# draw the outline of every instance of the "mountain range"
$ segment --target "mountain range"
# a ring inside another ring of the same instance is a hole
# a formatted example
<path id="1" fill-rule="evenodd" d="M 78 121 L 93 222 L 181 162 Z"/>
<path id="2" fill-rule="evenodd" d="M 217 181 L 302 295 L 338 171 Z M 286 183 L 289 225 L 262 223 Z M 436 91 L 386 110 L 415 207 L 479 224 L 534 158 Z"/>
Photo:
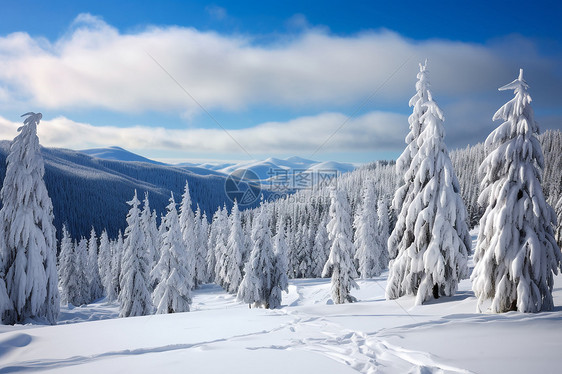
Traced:
<path id="1" fill-rule="evenodd" d="M 45 162 L 45 182 L 53 203 L 55 225 L 59 235 L 65 223 L 73 238 L 88 237 L 92 226 L 98 234 L 105 228 L 110 237 L 116 237 L 120 229 L 123 233 L 126 226 L 126 216 L 130 207 L 127 203 L 133 196 L 136 189 L 139 200 L 143 200 L 145 192 L 149 194 L 150 206 L 159 216 L 164 213 L 172 192 L 176 202 L 180 202 L 186 181 L 188 181 L 194 211 L 198 206 L 210 219 L 218 207 L 225 205 L 230 209 L 233 203 L 233 194 L 228 190 L 233 184 L 240 187 L 239 178 L 248 178 L 248 173 L 244 170 L 250 170 L 257 176 L 255 181 L 258 187 L 253 185 L 251 190 L 267 198 L 274 194 L 263 187 L 272 180 L 268 172 L 287 171 L 287 176 L 296 171 L 310 173 L 329 168 L 343 172 L 353 169 L 353 165 L 336 163 L 324 163 L 293 157 L 284 160 L 271 158 L 266 160 L 241 163 L 212 164 L 208 163 L 169 165 L 143 157 L 119 147 L 114 147 L 77 151 L 66 149 L 41 147 L 41 151 Z M 10 141 L 0 141 L 0 181 L 4 180 L 6 169 L 6 158 L 9 151 Z M 249 199 L 241 209 L 256 207 L 260 203 L 259 195 L 255 199 Z"/>
<path id="2" fill-rule="evenodd" d="M 276 185 L 288 183 L 291 188 L 299 188 L 294 182 L 298 178 L 308 175 L 310 180 L 314 180 L 315 176 L 327 174 L 345 173 L 354 170 L 355 166 L 351 164 L 332 161 L 321 162 L 294 156 L 284 159 L 270 157 L 264 160 L 252 160 L 240 162 L 206 162 L 200 163 L 186 162 L 167 166 L 175 166 L 200 175 L 241 175 L 243 171 L 251 171 L 253 176 L 264 185 Z M 143 162 L 161 165 L 167 165 L 160 162 L 149 159 L 126 150 L 122 148 L 113 146 L 113 147 L 82 150 L 81 152 L 97 158 L 108 160 L 131 161 Z"/>

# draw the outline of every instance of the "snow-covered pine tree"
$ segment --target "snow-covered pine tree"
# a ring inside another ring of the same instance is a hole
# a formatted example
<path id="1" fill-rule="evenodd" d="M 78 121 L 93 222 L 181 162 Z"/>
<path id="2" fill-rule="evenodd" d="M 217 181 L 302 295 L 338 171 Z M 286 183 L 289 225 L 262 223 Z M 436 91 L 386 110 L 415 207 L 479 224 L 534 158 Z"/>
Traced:
<path id="1" fill-rule="evenodd" d="M 461 197 L 459 184 L 452 166 L 444 140 L 443 115 L 441 110 L 433 100 L 428 86 L 426 66 L 421 66 L 426 85 L 426 102 L 422 105 L 423 114 L 417 118 L 421 125 L 422 130 L 417 139 L 418 150 L 404 176 L 405 183 L 411 187 L 407 191 L 409 196 L 401 196 L 398 190 L 394 200 L 403 200 L 397 224 L 389 240 L 389 249 L 394 258 L 390 264 L 386 293 L 389 300 L 408 294 L 416 295 L 416 304 L 421 304 L 428 299 L 443 296 L 452 296 L 458 288 L 458 282 L 468 276 L 467 259 L 471 243 L 467 223 L 467 212 Z"/>
<path id="2" fill-rule="evenodd" d="M 389 260 L 388 251 L 388 240 L 390 232 L 389 227 L 390 223 L 389 223 L 388 200 L 384 195 L 378 202 L 377 208 L 378 222 L 378 232 L 382 249 L 380 253 L 379 262 L 381 265 L 381 269 L 387 269 Z"/>
<path id="3" fill-rule="evenodd" d="M 158 229 L 156 224 L 155 215 L 152 214 L 150 207 L 148 192 L 145 192 L 145 196 L 143 202 L 143 207 L 141 213 L 140 218 L 144 241 L 144 247 L 147 253 L 147 258 L 149 262 L 150 268 L 152 270 L 159 258 L 158 248 L 159 244 Z"/>
<path id="4" fill-rule="evenodd" d="M 328 259 L 324 267 L 322 276 L 325 277 L 331 276 L 331 287 L 332 299 L 334 303 L 339 304 L 347 302 L 353 302 L 354 298 L 350 294 L 351 288 L 359 288 L 354 279 L 357 275 L 352 259 L 353 245 L 351 240 L 352 234 L 352 226 L 350 214 L 351 209 L 344 192 L 334 188 L 329 192 L 331 193 L 330 218 L 327 228 L 329 238 L 332 242 Z"/>
<path id="5" fill-rule="evenodd" d="M 300 239 L 298 235 L 298 227 L 299 213 L 298 204 L 295 208 L 294 204 L 290 209 L 291 210 L 289 226 L 287 238 L 287 242 L 289 251 L 288 253 L 289 263 L 289 278 L 297 278 L 299 266 L 298 250 Z"/>
<path id="6" fill-rule="evenodd" d="M 117 295 L 113 292 L 110 299 L 110 291 L 112 284 L 111 282 L 112 278 L 111 274 L 112 264 L 113 260 L 111 250 L 111 244 L 106 230 L 104 229 L 100 236 L 100 240 L 98 260 L 98 267 L 100 274 L 101 280 L 106 298 L 107 301 L 114 301 Z"/>
<path id="7" fill-rule="evenodd" d="M 419 148 L 418 139 L 423 129 L 423 123 L 421 119 L 427 109 L 425 104 L 428 100 L 429 90 L 429 83 L 426 68 L 427 62 L 423 65 L 420 64 L 420 71 L 417 75 L 418 81 L 416 84 L 416 93 L 410 100 L 408 105 L 414 108 L 408 119 L 410 130 L 405 139 L 406 147 L 404 151 L 399 157 L 396 162 L 396 174 L 400 180 L 400 185 L 395 192 L 394 198 L 392 202 L 392 206 L 397 215 L 397 221 L 388 241 L 388 246 L 389 256 L 391 260 L 397 257 L 398 253 L 411 245 L 414 239 L 413 230 L 413 222 L 406 222 L 406 218 L 410 204 L 415 196 L 413 191 L 414 187 L 415 169 L 411 168 L 412 162 L 417 153 Z"/>
<path id="8" fill-rule="evenodd" d="M 209 268 L 207 260 L 209 256 L 209 250 L 208 243 L 210 231 L 209 230 L 209 224 L 206 212 L 203 210 L 199 226 L 198 244 L 200 248 L 199 253 L 203 256 L 202 261 L 196 269 L 198 279 L 199 283 L 205 283 L 209 281 L 210 277 L 208 270 Z"/>
<path id="9" fill-rule="evenodd" d="M 553 309 L 552 291 L 553 285 L 553 274 L 557 273 L 562 255 L 554 238 L 553 225 L 556 220 L 553 209 L 546 203 L 541 186 L 541 170 L 544 166 L 542 150 L 536 136 L 540 130 L 534 119 L 528 87 L 521 68 L 519 77 L 498 90 L 514 90 L 515 96 L 494 114 L 493 120 L 504 120 L 502 124 L 491 133 L 486 140 L 487 156 L 478 170 L 483 177 L 479 204 L 487 208 L 480 222 L 480 230 L 474 255 L 475 267 L 472 276 L 474 293 L 478 298 L 478 309 L 482 311 L 484 301 L 491 300 L 490 311 L 498 313 L 514 310 L 522 312 L 534 312 Z"/>
<path id="10" fill-rule="evenodd" d="M 245 243 L 244 244 L 244 250 L 242 254 L 242 264 L 244 264 L 248 261 L 253 245 L 251 237 L 252 227 L 252 210 L 245 210 L 243 213 L 243 226 Z"/>
<path id="11" fill-rule="evenodd" d="M 288 250 L 286 242 L 286 234 L 283 220 L 278 216 L 276 234 L 273 239 L 274 247 L 274 254 L 273 273 L 272 277 L 273 287 L 269 299 L 269 307 L 273 309 L 281 307 L 282 297 L 282 291 L 288 292 L 288 258 L 287 256 Z"/>
<path id="12" fill-rule="evenodd" d="M 87 276 L 88 282 L 90 286 L 90 303 L 102 297 L 104 293 L 104 291 L 99 272 L 98 263 L 98 246 L 96 233 L 94 228 L 92 227 L 88 244 L 88 258 L 86 272 L 87 270 Z"/>
<path id="13" fill-rule="evenodd" d="M 311 273 L 312 277 L 316 278 L 320 278 L 322 276 L 322 272 L 327 260 L 331 244 L 328 237 L 328 233 L 326 228 L 328 221 L 328 215 L 324 214 L 317 228 L 312 252 L 312 256 Z"/>
<path id="14" fill-rule="evenodd" d="M 153 210 L 151 216 L 150 221 L 150 225 L 152 232 L 154 243 L 153 243 L 155 248 L 154 255 L 153 259 L 155 264 L 159 259 L 160 257 L 161 238 L 160 235 L 159 227 L 157 223 L 158 214 L 157 214 L 156 210 Z"/>
<path id="15" fill-rule="evenodd" d="M 88 261 L 88 241 L 83 236 L 79 242 L 74 244 L 75 251 L 77 270 L 78 278 L 79 298 L 75 300 L 76 304 L 72 303 L 77 306 L 88 304 L 92 300 L 91 296 L 91 292 L 90 285 L 88 281 L 87 273 Z"/>
<path id="16" fill-rule="evenodd" d="M 42 117 L 42 113 L 25 113 L 24 125 L 18 129 L 19 134 L 13 140 L 6 160 L 7 164 L 5 179 L 0 194 L 2 205 L 0 212 L 0 250 L 2 262 L 0 272 L 5 275 L 6 289 L 13 308 L 4 313 L 4 321 L 10 324 L 21 323 L 30 318 L 45 319 L 48 323 L 55 324 L 60 310 L 57 269 L 55 228 L 53 224 L 53 206 L 43 179 L 44 173 L 44 162 L 40 152 L 39 140 L 37 136 L 37 127 Z"/>
<path id="17" fill-rule="evenodd" d="M 111 253 L 112 257 L 111 264 L 111 278 L 110 287 L 107 291 L 107 297 L 108 301 L 118 300 L 118 297 L 121 291 L 121 273 L 123 256 L 124 244 L 122 235 L 121 230 L 119 230 L 117 239 L 114 240 L 111 245 Z"/>
<path id="18" fill-rule="evenodd" d="M 66 305 L 71 304 L 76 306 L 82 304 L 80 285 L 81 280 L 78 278 L 84 276 L 79 271 L 76 261 L 76 255 L 73 243 L 65 224 L 62 229 L 62 238 L 60 246 L 59 263 L 59 279 L 60 299 L 62 304 Z"/>
<path id="19" fill-rule="evenodd" d="M 378 218 L 375 193 L 374 181 L 368 178 L 365 182 L 362 199 L 362 203 L 358 210 L 354 221 L 355 233 L 355 237 L 354 244 L 356 249 L 354 257 L 358 264 L 357 269 L 362 279 L 370 278 L 381 275 L 384 264 L 380 263 L 383 247 L 378 230 Z"/>
<path id="20" fill-rule="evenodd" d="M 195 237 L 195 253 L 194 264 L 196 284 L 201 284 L 207 281 L 207 265 L 206 261 L 207 253 L 207 245 L 208 235 L 207 230 L 208 224 L 206 221 L 206 216 L 202 218 L 202 213 L 198 203 L 197 205 L 194 221 Z"/>
<path id="21" fill-rule="evenodd" d="M 230 229 L 225 252 L 222 260 L 224 263 L 220 269 L 221 273 L 217 275 L 222 279 L 223 285 L 228 293 L 236 294 L 242 280 L 242 274 L 241 267 L 243 266 L 242 261 L 242 253 L 244 250 L 245 241 L 244 234 L 241 223 L 239 208 L 236 200 L 235 200 L 229 219 L 229 225 Z"/>
<path id="22" fill-rule="evenodd" d="M 275 286 L 274 281 L 274 271 L 273 266 L 275 261 L 275 257 L 271 234 L 269 227 L 269 218 L 266 211 L 262 205 L 259 209 L 253 223 L 252 238 L 254 244 L 248 261 L 245 267 L 245 274 L 238 291 L 238 299 L 255 307 L 259 307 L 270 308 L 270 299 L 272 291 Z"/>
<path id="23" fill-rule="evenodd" d="M 225 276 L 227 263 L 227 246 L 229 234 L 229 221 L 226 206 L 224 206 L 219 211 L 217 219 L 213 224 L 216 231 L 215 234 L 215 260 L 216 262 L 214 271 L 215 275 L 215 282 L 226 290 L 228 288 Z"/>
<path id="24" fill-rule="evenodd" d="M 207 282 L 215 282 L 216 280 L 216 253 L 217 240 L 219 235 L 218 225 L 220 225 L 216 222 L 220 220 L 220 214 L 221 210 L 219 206 L 213 215 L 211 223 L 209 226 L 209 235 L 207 243 L 207 248 L 208 248 L 206 260 L 207 264 Z"/>
<path id="25" fill-rule="evenodd" d="M 162 242 L 161 255 L 159 261 L 152 271 L 151 278 L 160 280 L 153 293 L 153 300 L 157 313 L 162 314 L 168 313 L 187 312 L 190 310 L 191 298 L 191 290 L 193 287 L 193 274 L 189 273 L 189 260 L 188 255 L 179 224 L 179 219 L 174 198 L 172 192 L 169 205 L 167 207 L 167 213 L 161 224 L 166 228 L 162 238 Z"/>
<path id="26" fill-rule="evenodd" d="M 299 260 L 298 269 L 298 277 L 302 278 L 306 278 L 311 277 L 312 260 L 312 256 L 313 240 L 310 239 L 311 233 L 309 219 L 304 219 L 299 229 L 298 237 L 300 238 L 299 242 L 298 251 L 297 255 Z"/>
<path id="27" fill-rule="evenodd" d="M 179 223 L 187 253 L 188 260 L 186 263 L 188 273 L 192 275 L 195 278 L 190 283 L 194 288 L 198 285 L 196 277 L 195 265 L 196 251 L 196 227 L 194 214 L 191 205 L 192 204 L 190 195 L 188 182 L 186 182 L 180 206 Z"/>
<path id="28" fill-rule="evenodd" d="M 127 226 L 124 236 L 122 267 L 122 272 L 120 282 L 120 292 L 118 297 L 120 304 L 120 317 L 139 316 L 151 314 L 154 308 L 153 307 L 151 293 L 149 289 L 150 263 L 149 265 L 148 254 L 143 246 L 145 242 L 143 235 L 140 219 L 139 201 L 136 190 L 132 200 L 127 202 L 131 207 L 127 216 Z"/>

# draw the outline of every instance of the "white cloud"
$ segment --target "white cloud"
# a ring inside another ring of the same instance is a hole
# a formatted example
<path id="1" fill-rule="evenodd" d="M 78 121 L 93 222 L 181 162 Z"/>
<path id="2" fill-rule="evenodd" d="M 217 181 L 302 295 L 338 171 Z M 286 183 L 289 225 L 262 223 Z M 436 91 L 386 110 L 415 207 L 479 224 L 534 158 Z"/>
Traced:
<path id="1" fill-rule="evenodd" d="M 511 80 L 520 64 L 541 77 L 541 84 L 560 85 L 562 78 L 553 71 L 558 66 L 529 47 L 515 60 L 496 43 L 493 47 L 442 40 L 412 41 L 388 31 L 369 32 L 343 37 L 308 28 L 300 34 L 288 36 L 266 45 L 255 43 L 251 36 L 231 36 L 179 27 L 152 27 L 136 33 L 123 34 L 99 18 L 86 14 L 78 16 L 66 35 L 53 43 L 17 32 L 0 38 L 0 86 L 3 90 L 0 100 L 5 101 L 7 97 L 51 109 L 100 108 L 127 113 L 150 110 L 189 113 L 200 109 L 147 54 L 151 55 L 206 109 L 240 110 L 265 103 L 295 108 L 351 105 L 360 101 L 383 84 L 403 62 L 408 61 L 376 94 L 378 103 L 393 103 L 406 101 L 413 92 L 417 62 L 429 57 L 436 96 L 456 98 L 460 95 L 475 95 L 493 90 L 500 84 Z"/>
<path id="2" fill-rule="evenodd" d="M 179 130 L 138 126 L 125 128 L 92 125 L 73 121 L 64 117 L 41 121 L 37 131 L 43 146 L 80 149 L 118 145 L 128 149 L 163 150 L 196 154 L 207 153 L 248 153 L 252 154 L 269 153 L 306 153 L 311 154 L 319 148 L 318 152 L 335 151 L 378 151 L 392 149 L 403 144 L 403 135 L 395 135 L 407 132 L 407 116 L 381 112 L 372 112 L 351 120 L 341 113 L 325 113 L 314 116 L 298 118 L 287 122 L 271 122 L 248 128 L 235 130 L 229 130 L 229 134 L 220 129 L 191 129 Z M 0 117 L 0 139 L 12 139 L 16 134 L 16 130 L 21 124 Z M 327 144 L 321 145 L 333 134 Z"/>
<path id="3" fill-rule="evenodd" d="M 372 99 L 364 109 L 398 108 L 405 114 L 409 98 L 413 95 L 418 62 L 428 57 L 434 96 L 445 111 L 447 142 L 452 148 L 483 140 L 496 124 L 491 123 L 492 112 L 511 97 L 496 92 L 498 87 L 514 79 L 520 66 L 524 67 L 536 108 L 544 108 L 548 119 L 539 122 L 561 127 L 560 110 L 562 77 L 558 71 L 562 65 L 557 57 L 541 55 L 531 40 L 513 36 L 484 45 L 442 40 L 412 41 L 388 30 L 371 31 L 349 36 L 332 35 L 324 29 L 311 27 L 303 15 L 296 15 L 289 20 L 287 26 L 297 30 L 268 43 L 258 42 L 248 35 L 225 35 L 181 27 L 151 27 L 132 33 L 122 33 L 99 18 L 88 14 L 80 14 L 65 35 L 53 42 L 23 33 L 14 33 L 0 38 L 0 108 L 36 108 L 48 112 L 103 109 L 123 113 L 164 112 L 186 119 L 192 118 L 202 110 L 182 89 L 186 90 L 208 111 L 251 111 L 264 105 L 298 113 L 321 113 L 284 122 L 269 122 L 253 127 L 229 131 L 248 153 L 313 153 L 346 119 L 344 114 L 373 94 Z M 42 145 L 77 149 L 113 145 L 136 150 L 165 150 L 190 153 L 246 153 L 221 129 L 191 129 L 181 130 L 140 126 L 126 128 L 91 125 L 60 117 L 42 123 L 39 129 Z M 407 116 L 383 111 L 372 111 L 350 121 L 318 152 L 383 151 L 401 151 L 407 130 Z M 13 138 L 18 125 L 0 117 L 0 138 Z M 226 17 L 226 10 L 208 8 L 215 18 Z M 154 57 L 167 71 L 162 70 L 149 56 Z M 168 73 L 183 87 L 178 87 Z"/>

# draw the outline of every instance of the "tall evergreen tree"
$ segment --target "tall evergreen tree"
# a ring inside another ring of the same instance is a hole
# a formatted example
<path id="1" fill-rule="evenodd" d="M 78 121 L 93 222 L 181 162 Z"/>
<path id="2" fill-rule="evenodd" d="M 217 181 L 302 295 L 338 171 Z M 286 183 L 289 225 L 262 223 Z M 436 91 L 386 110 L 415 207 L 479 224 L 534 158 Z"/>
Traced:
<path id="1" fill-rule="evenodd" d="M 229 293 L 237 293 L 239 285 L 242 280 L 242 273 L 241 269 L 242 265 L 242 255 L 245 243 L 244 232 L 242 228 L 240 214 L 236 199 L 232 208 L 229 223 L 230 228 L 226 248 L 226 250 L 222 259 L 224 262 L 221 267 L 219 276 L 222 280 L 224 286 Z"/>
<path id="2" fill-rule="evenodd" d="M 262 205 L 259 209 L 253 223 L 252 238 L 254 244 L 248 261 L 245 267 L 245 274 L 238 291 L 238 299 L 255 307 L 259 307 L 270 308 L 270 300 L 273 289 L 276 285 L 274 282 L 274 269 L 275 257 L 271 234 L 268 223 L 269 219 L 267 212 Z"/>
<path id="3" fill-rule="evenodd" d="M 199 205 L 197 204 L 194 220 L 195 239 L 195 246 L 194 267 L 196 284 L 198 285 L 207 281 L 207 265 L 206 261 L 207 253 L 207 245 L 208 235 L 207 230 L 208 224 L 206 221 L 206 216 L 202 215 Z"/>
<path id="4" fill-rule="evenodd" d="M 120 229 L 117 238 L 111 245 L 111 253 L 112 257 L 111 264 L 111 274 L 110 287 L 107 291 L 107 297 L 108 301 L 118 300 L 118 297 L 121 291 L 121 277 L 122 263 L 124 246 L 123 237 Z"/>
<path id="5" fill-rule="evenodd" d="M 272 277 L 273 287 L 269 299 L 269 307 L 273 309 L 281 307 L 282 297 L 282 291 L 288 292 L 288 259 L 287 255 L 288 251 L 286 241 L 286 234 L 284 224 L 282 219 L 278 219 L 276 232 L 277 232 L 273 239 L 274 247 L 273 276 Z"/>
<path id="6" fill-rule="evenodd" d="M 152 270 L 159 258 L 159 236 L 158 229 L 156 223 L 155 214 L 152 214 L 150 207 L 148 192 L 146 192 L 143 202 L 143 206 L 140 217 L 141 225 L 144 241 L 144 247 L 147 254 L 147 258 L 149 262 L 150 268 Z"/>
<path id="7" fill-rule="evenodd" d="M 353 248 L 353 244 L 351 240 L 352 234 L 352 227 L 350 213 L 351 209 L 344 192 L 340 190 L 332 189 L 331 191 L 330 220 L 327 227 L 329 238 L 332 242 L 328 259 L 324 267 L 323 272 L 324 277 L 331 276 L 331 290 L 333 302 L 337 304 L 354 301 L 354 299 L 350 294 L 351 288 L 359 288 L 354 279 L 357 275 L 352 259 Z"/>
<path id="8" fill-rule="evenodd" d="M 83 305 L 90 303 L 92 299 L 91 296 L 91 291 L 90 284 L 88 280 L 87 272 L 88 264 L 88 240 L 82 237 L 79 242 L 74 244 L 75 252 L 78 278 L 79 298 L 75 299 L 76 306 Z"/>
<path id="9" fill-rule="evenodd" d="M 56 242 L 53 209 L 43 178 L 44 174 L 44 162 L 40 152 L 39 140 L 37 136 L 37 127 L 42 117 L 41 113 L 26 113 L 23 126 L 18 129 L 19 134 L 13 140 L 6 160 L 7 164 L 5 179 L 0 194 L 2 205 L 0 212 L 0 250 L 2 263 L 0 273 L 5 274 L 6 290 L 13 308 L 5 312 L 3 320 L 11 324 L 24 322 L 28 318 L 44 318 L 48 323 L 55 324 L 60 310 L 56 253 Z"/>
<path id="10" fill-rule="evenodd" d="M 167 207 L 167 213 L 161 224 L 166 228 L 163 235 L 162 242 L 161 256 L 158 262 L 152 271 L 151 278 L 160 280 L 153 293 L 153 300 L 156 307 L 156 312 L 160 314 L 169 313 L 186 312 L 190 311 L 192 282 L 194 278 L 189 272 L 189 260 L 187 251 L 179 224 L 179 219 L 176 208 L 176 204 L 172 193 L 169 204 Z"/>
<path id="11" fill-rule="evenodd" d="M 404 151 L 399 157 L 396 162 L 396 174 L 399 178 L 401 183 L 400 187 L 396 190 L 392 204 L 393 209 L 398 215 L 395 227 L 389 238 L 388 245 L 389 255 L 391 259 L 397 258 L 398 252 L 408 247 L 412 244 L 414 236 L 413 231 L 412 222 L 406 222 L 407 211 L 415 195 L 413 192 L 414 187 L 415 171 L 411 167 L 412 162 L 417 153 L 419 148 L 418 139 L 423 129 L 422 117 L 427 110 L 425 104 L 428 100 L 429 90 L 429 83 L 426 68 L 426 64 L 420 65 L 420 71 L 417 76 L 418 80 L 416 84 L 416 93 L 410 100 L 409 105 L 413 108 L 413 112 L 408 118 L 410 130 L 405 139 L 407 145 Z"/>
<path id="12" fill-rule="evenodd" d="M 62 304 L 67 304 L 78 305 L 82 304 L 80 285 L 80 277 L 83 277 L 78 268 L 76 256 L 72 239 L 65 225 L 63 225 L 59 259 L 59 279 L 60 299 Z"/>
<path id="13" fill-rule="evenodd" d="M 378 216 L 374 182 L 367 178 L 363 192 L 363 199 L 361 207 L 359 208 L 354 221 L 355 231 L 355 237 L 354 244 L 356 249 L 354 257 L 358 265 L 358 271 L 362 279 L 375 277 L 380 275 L 385 264 L 380 263 L 383 252 L 383 247 L 381 238 L 378 229 Z"/>
<path id="14" fill-rule="evenodd" d="M 228 263 L 228 255 L 227 250 L 228 238 L 230 234 L 229 221 L 226 206 L 223 206 L 218 212 L 217 220 L 213 224 L 215 232 L 214 234 L 215 238 L 215 249 L 214 247 L 215 267 L 214 271 L 215 277 L 215 282 L 226 290 L 228 288 L 227 281 L 225 276 L 226 272 L 226 267 Z"/>
<path id="15" fill-rule="evenodd" d="M 390 232 L 389 226 L 390 226 L 389 220 L 388 201 L 385 195 L 378 202 L 377 208 L 378 222 L 378 232 L 380 239 L 380 243 L 382 247 L 380 253 L 379 261 L 382 269 L 387 269 L 389 260 L 388 251 L 388 240 Z"/>
<path id="16" fill-rule="evenodd" d="M 312 277 L 316 278 L 320 278 L 322 276 L 322 272 L 328 258 L 329 252 L 331 245 L 328 237 L 328 233 L 326 229 L 328 216 L 325 213 L 317 228 L 314 240 L 312 255 L 311 273 Z"/>
<path id="17" fill-rule="evenodd" d="M 209 241 L 209 224 L 206 212 L 203 211 L 201 217 L 199 227 L 198 243 L 199 247 L 199 253 L 202 258 L 199 260 L 198 267 L 196 267 L 197 277 L 199 283 L 204 283 L 208 282 L 210 276 L 208 272 L 209 266 L 207 261 L 209 254 L 208 239 Z"/>
<path id="18" fill-rule="evenodd" d="M 112 261 L 111 244 L 106 230 L 104 229 L 100 236 L 100 240 L 98 260 L 98 267 L 100 275 L 101 281 L 107 301 L 111 301 L 115 300 L 116 295 L 112 295 L 112 299 L 109 298 L 109 291 L 111 287 L 111 275 Z"/>
<path id="19" fill-rule="evenodd" d="M 196 226 L 194 214 L 191 206 L 192 204 L 188 182 L 186 181 L 180 207 L 179 223 L 187 253 L 188 259 L 189 261 L 185 265 L 189 267 L 187 271 L 195 278 L 190 283 L 193 287 L 197 286 L 196 271 L 195 271 L 196 247 L 196 240 L 197 236 L 196 231 Z"/>
<path id="20" fill-rule="evenodd" d="M 140 218 L 139 202 L 136 191 L 132 200 L 128 202 L 131 207 L 127 216 L 127 227 L 125 231 L 123 248 L 122 269 L 119 298 L 120 306 L 120 316 L 123 317 L 147 315 L 153 313 L 153 307 L 149 281 L 150 271 L 151 271 L 147 253 L 144 247 L 145 239 L 144 241 Z"/>
<path id="21" fill-rule="evenodd" d="M 86 271 L 88 282 L 90 286 L 90 303 L 102 297 L 104 293 L 104 291 L 99 272 L 98 263 L 98 246 L 96 233 L 94 228 L 92 227 L 88 244 L 88 254 L 87 267 Z"/>
<path id="22" fill-rule="evenodd" d="M 216 257 L 217 253 L 216 249 L 217 245 L 217 241 L 219 237 L 219 224 L 217 223 L 221 218 L 221 209 L 219 206 L 213 215 L 211 223 L 209 226 L 209 235 L 207 243 L 207 248 L 208 248 L 206 260 L 207 264 L 207 282 L 216 282 L 216 267 L 217 261 Z"/>
<path id="23" fill-rule="evenodd" d="M 546 203 L 541 186 L 541 173 L 544 163 L 541 147 L 536 137 L 539 129 L 534 119 L 528 87 L 521 68 L 519 77 L 498 90 L 514 90 L 515 96 L 494 114 L 493 119 L 505 121 L 489 135 L 486 141 L 487 156 L 479 168 L 483 178 L 479 203 L 487 208 L 480 222 L 480 230 L 474 256 L 473 289 L 478 299 L 478 309 L 482 311 L 485 300 L 491 300 L 491 311 L 497 313 L 515 310 L 522 312 L 534 312 L 553 309 L 552 291 L 553 285 L 553 274 L 557 273 L 562 255 L 554 238 L 553 225 L 556 221 L 554 210 Z"/>
<path id="24" fill-rule="evenodd" d="M 418 149 L 404 175 L 404 182 L 408 189 L 399 189 L 395 196 L 395 203 L 403 200 L 397 224 L 389 240 L 389 250 L 392 259 L 389 269 L 389 275 L 386 292 L 389 299 L 394 299 L 407 294 L 416 295 L 416 303 L 420 304 L 429 299 L 453 295 L 458 287 L 458 282 L 468 276 L 467 259 L 471 243 L 468 230 L 466 209 L 460 195 L 460 188 L 444 142 L 443 113 L 432 98 L 428 83 L 426 65 L 420 65 L 418 88 L 424 82 L 425 89 L 424 94 L 425 102 L 421 105 L 422 113 L 419 117 L 416 106 L 411 117 L 415 118 L 414 124 L 422 128 L 416 140 Z"/>

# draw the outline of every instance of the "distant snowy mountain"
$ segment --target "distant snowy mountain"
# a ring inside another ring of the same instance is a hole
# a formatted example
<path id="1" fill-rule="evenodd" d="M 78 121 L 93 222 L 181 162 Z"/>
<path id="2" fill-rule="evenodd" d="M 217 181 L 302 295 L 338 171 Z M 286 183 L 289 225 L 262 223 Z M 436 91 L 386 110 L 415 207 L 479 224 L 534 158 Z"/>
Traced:
<path id="1" fill-rule="evenodd" d="M 324 162 L 315 161 L 294 156 L 286 159 L 271 158 L 261 161 L 249 161 L 237 163 L 220 163 L 188 164 L 216 171 L 227 175 L 236 174 L 240 174 L 242 170 L 249 170 L 253 172 L 263 185 L 283 185 L 290 188 L 301 188 L 305 185 L 301 185 L 305 180 L 308 187 L 310 183 L 315 183 L 320 180 L 326 175 L 335 175 L 349 172 L 354 170 L 355 166 L 351 164 L 332 161 Z"/>
<path id="2" fill-rule="evenodd" d="M 307 187 L 322 180 L 323 176 L 345 173 L 355 170 L 355 166 L 351 164 L 332 161 L 321 162 L 295 156 L 284 159 L 271 157 L 261 161 L 254 160 L 235 163 L 222 161 L 199 163 L 187 162 L 168 166 L 174 166 L 199 175 L 243 175 L 246 170 L 252 171 L 263 186 L 282 186 L 294 189 Z M 143 162 L 161 165 L 167 165 L 159 162 L 154 161 L 116 146 L 107 148 L 83 150 L 81 152 L 97 158 L 108 160 L 131 161 Z"/>
<path id="3" fill-rule="evenodd" d="M 143 162 L 164 165 L 163 163 L 149 159 L 116 146 L 112 146 L 107 148 L 99 148 L 82 150 L 78 151 L 94 157 L 107 160 L 130 161 Z"/>

